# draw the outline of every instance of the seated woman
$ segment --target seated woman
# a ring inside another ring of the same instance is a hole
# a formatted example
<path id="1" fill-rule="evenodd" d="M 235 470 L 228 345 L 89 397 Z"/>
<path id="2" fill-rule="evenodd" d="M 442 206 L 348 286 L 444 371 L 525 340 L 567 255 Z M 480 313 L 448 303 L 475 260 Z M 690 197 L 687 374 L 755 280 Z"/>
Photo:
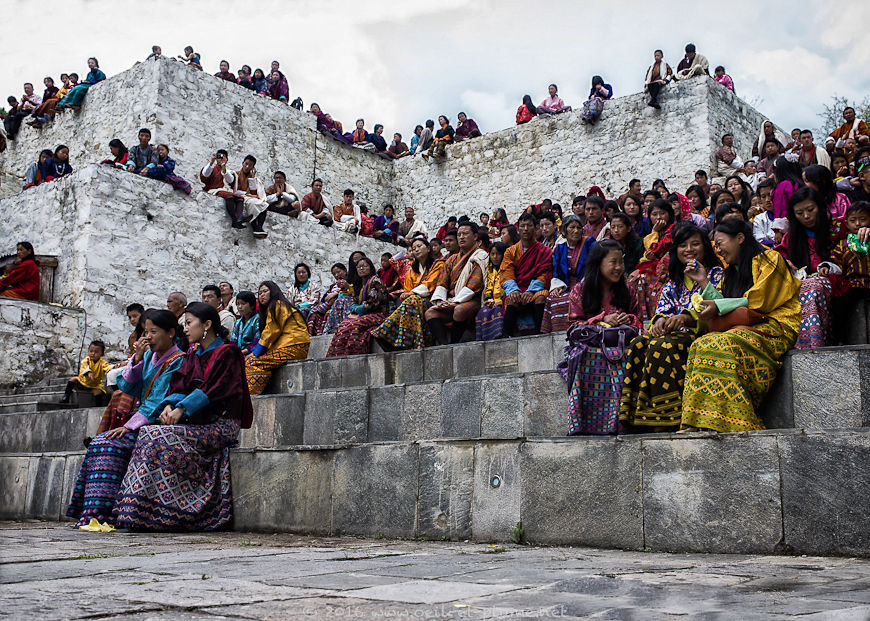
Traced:
<path id="1" fill-rule="evenodd" d="M 499 238 L 502 243 L 509 247 L 519 242 L 520 238 L 519 233 L 516 226 L 512 224 L 504 225 L 500 230 L 501 232 Z"/>
<path id="2" fill-rule="evenodd" d="M 94 57 L 90 57 L 88 61 L 89 72 L 84 81 L 72 88 L 65 97 L 58 102 L 56 108 L 59 109 L 69 108 L 75 110 L 81 109 L 80 108 L 89 88 L 93 85 L 106 79 L 105 75 L 99 68 L 98 60 Z"/>
<path id="3" fill-rule="evenodd" d="M 387 252 L 381 255 L 380 263 L 381 267 L 377 271 L 377 275 L 384 284 L 391 298 L 392 302 L 396 301 L 402 291 L 404 278 L 400 278 L 398 269 L 404 257 L 404 252 L 399 255 L 394 259 L 391 253 Z"/>
<path id="4" fill-rule="evenodd" d="M 604 108 L 604 101 L 611 99 L 613 92 L 612 86 L 605 84 L 602 78 L 596 75 L 592 79 L 592 84 L 589 96 L 583 106 L 582 119 L 584 123 L 594 124 L 598 119 L 602 113 Z"/>
<path id="5" fill-rule="evenodd" d="M 216 308 L 203 303 L 192 303 L 186 308 L 185 329 L 189 341 L 193 343 L 180 367 L 172 376 L 168 394 L 157 407 L 160 424 L 149 424 L 141 428 L 112 512 L 117 527 L 141 530 L 216 530 L 226 528 L 232 520 L 229 451 L 237 444 L 240 428 L 250 428 L 253 416 L 252 406 L 245 382 L 243 354 L 235 345 L 225 343 L 226 329 L 221 326 Z"/>
<path id="6" fill-rule="evenodd" d="M 347 282 L 347 267 L 341 263 L 336 263 L 331 268 L 331 272 L 335 281 L 327 290 L 316 304 L 312 305 L 309 311 L 307 322 L 308 331 L 310 336 L 318 336 L 323 334 L 326 321 L 327 314 L 341 294 L 343 290 L 348 290 L 349 286 Z"/>
<path id="7" fill-rule="evenodd" d="M 362 251 L 355 251 L 350 255 L 345 282 L 337 300 L 333 304 L 326 316 L 323 333 L 326 334 L 334 334 L 338 327 L 350 313 L 350 309 L 354 302 L 354 294 L 355 286 L 353 283 L 358 281 L 356 269 L 356 265 L 360 259 L 366 256 Z"/>
<path id="8" fill-rule="evenodd" d="M 245 359 L 245 375 L 247 379 L 247 388 L 252 396 L 261 395 L 266 388 L 275 369 L 292 360 L 306 359 L 310 345 L 310 339 L 305 320 L 300 312 L 284 295 L 276 283 L 270 281 L 263 281 L 258 288 L 259 310 L 259 323 L 260 337 L 258 342 L 252 347 L 251 352 Z"/>
<path id="9" fill-rule="evenodd" d="M 774 381 L 783 356 L 796 342 L 801 319 L 800 303 L 798 297 L 800 286 L 780 254 L 756 242 L 749 224 L 736 219 L 726 219 L 714 229 L 714 244 L 728 266 L 719 287 L 707 286 L 703 292 L 704 300 L 697 319 L 707 322 L 711 332 L 696 339 L 689 350 L 682 402 L 681 432 L 707 429 L 725 433 L 766 428 L 755 411 Z M 712 331 L 709 321 L 717 317 L 723 320 L 722 331 Z M 731 312 L 744 308 L 756 313 L 754 319 L 748 317 L 751 313 L 740 310 L 748 316 L 728 316 Z M 746 324 L 757 319 L 761 320 L 751 325 Z"/>
<path id="10" fill-rule="evenodd" d="M 611 238 L 622 246 L 624 254 L 625 269 L 626 273 L 631 274 L 636 268 L 644 252 L 643 241 L 632 228 L 632 220 L 626 213 L 616 213 L 612 218 L 610 224 L 610 234 Z"/>
<path id="11" fill-rule="evenodd" d="M 831 221 L 843 219 L 851 203 L 848 197 L 844 194 L 836 191 L 831 171 L 828 167 L 814 164 L 803 169 L 803 178 L 808 187 L 815 189 L 819 193 L 822 204 L 826 206 Z"/>
<path id="12" fill-rule="evenodd" d="M 176 189 L 182 191 L 187 194 L 191 193 L 192 188 L 190 183 L 181 177 L 174 174 L 176 162 L 169 155 L 169 147 L 165 144 L 161 144 L 157 146 L 158 162 L 149 164 L 139 172 L 140 176 L 146 177 L 163 181 L 171 185 Z"/>
<path id="13" fill-rule="evenodd" d="M 230 338 L 230 342 L 238 346 L 246 356 L 250 354 L 253 348 L 260 338 L 259 317 L 257 310 L 257 300 L 252 291 L 241 291 L 236 295 L 235 302 L 236 309 L 240 316 L 234 323 Z"/>
<path id="14" fill-rule="evenodd" d="M 496 208 L 493 212 L 489 222 L 490 231 L 492 228 L 496 229 L 496 233 L 499 233 L 504 227 L 509 225 L 510 223 L 506 215 L 505 209 L 501 208 Z M 497 234 L 492 237 L 497 237 L 500 235 Z"/>
<path id="15" fill-rule="evenodd" d="M 485 284 L 482 296 L 482 305 L 476 316 L 475 325 L 476 340 L 485 341 L 497 339 L 503 337 L 503 324 L 504 312 L 503 301 L 504 293 L 499 276 L 499 270 L 508 246 L 500 241 L 494 241 L 489 252 L 489 264 L 485 279 Z"/>
<path id="16" fill-rule="evenodd" d="M 253 71 L 252 82 L 253 89 L 258 95 L 268 96 L 269 84 L 262 69 L 258 68 Z"/>
<path id="17" fill-rule="evenodd" d="M 383 283 L 376 277 L 374 263 L 367 257 L 362 257 L 356 264 L 356 279 L 351 283 L 354 287 L 354 302 L 350 309 L 350 313 L 339 326 L 332 339 L 326 355 L 330 357 L 369 353 L 371 333 L 387 318 L 389 296 Z"/>
<path id="18" fill-rule="evenodd" d="M 638 316 L 639 306 L 626 284 L 622 249 L 618 243 L 611 240 L 604 240 L 595 244 L 590 251 L 583 280 L 572 288 L 570 296 L 570 313 L 571 327 L 568 334 L 569 346 L 565 361 L 559 365 L 563 377 L 569 385 L 569 435 L 590 434 L 615 434 L 618 429 L 619 408 L 625 365 L 624 352 L 620 352 L 620 358 L 614 361 L 612 355 L 606 355 L 600 347 L 590 346 L 571 338 L 583 335 L 581 331 L 575 331 L 576 326 L 598 326 L 603 323 L 612 328 L 624 327 L 625 337 L 632 337 L 642 331 L 642 324 Z"/>
<path id="19" fill-rule="evenodd" d="M 531 96 L 527 94 L 523 98 L 523 102 L 517 110 L 516 117 L 516 124 L 518 125 L 527 123 L 537 116 L 537 111 L 532 101 Z"/>
<path id="20" fill-rule="evenodd" d="M 422 238 L 415 238 L 408 251 L 414 259 L 404 278 L 403 290 L 399 297 L 400 306 L 382 324 L 372 331 L 372 336 L 388 350 L 409 349 L 420 349 L 431 342 L 431 334 L 423 315 L 428 307 L 428 301 L 436 287 L 445 265 L 443 260 L 432 260 L 429 242 Z"/>
<path id="21" fill-rule="evenodd" d="M 101 165 L 109 165 L 126 171 L 129 157 L 129 151 L 122 141 L 116 138 L 110 141 L 109 145 L 112 156 L 112 159 L 106 159 L 100 162 Z"/>
<path id="22" fill-rule="evenodd" d="M 455 140 L 458 142 L 463 140 L 481 136 L 482 135 L 476 122 L 472 119 L 468 118 L 465 112 L 459 112 L 457 117 L 458 123 L 455 132 Z"/>
<path id="23" fill-rule="evenodd" d="M 651 232 L 652 226 L 648 217 L 643 214 L 642 205 L 642 199 L 636 195 L 630 194 L 625 197 L 623 204 L 623 212 L 630 217 L 632 224 L 632 228 L 639 238 L 643 239 Z"/>
<path id="24" fill-rule="evenodd" d="M 675 227 L 673 245 L 670 251 L 669 277 L 663 288 L 648 334 L 637 337 L 631 344 L 626 353 L 627 363 L 620 412 L 620 422 L 627 430 L 643 432 L 679 431 L 682 413 L 681 399 L 690 344 L 703 331 L 691 302 L 692 295 L 701 293 L 710 283 L 715 287 L 721 282 L 723 271 L 707 234 L 692 223 L 680 223 Z"/>
<path id="25" fill-rule="evenodd" d="M 565 218 L 562 227 L 562 233 L 566 240 L 555 247 L 553 253 L 553 276 L 551 280 L 549 292 L 545 305 L 541 328 L 541 333 L 564 331 L 568 328 L 569 300 L 570 292 L 585 273 L 585 263 L 590 251 L 596 240 L 590 236 L 584 236 L 582 220 L 576 215 L 572 214 Z"/>
<path id="26" fill-rule="evenodd" d="M 710 217 L 711 213 L 711 209 L 707 202 L 706 195 L 702 187 L 698 185 L 692 185 L 687 190 L 685 195 L 691 202 L 691 212 L 699 215 L 705 218 Z"/>
<path id="27" fill-rule="evenodd" d="M 36 259 L 32 243 L 25 241 L 17 243 L 17 256 L 12 265 L 6 268 L 7 272 L 0 277 L 0 296 L 4 297 L 35 301 L 39 300 L 40 282 L 39 265 Z"/>
<path id="28" fill-rule="evenodd" d="M 645 251 L 636 269 L 628 278 L 628 284 L 639 303 L 641 320 L 646 321 L 653 316 L 657 305 L 659 293 L 667 277 L 667 264 L 660 270 L 660 262 L 665 261 L 673 243 L 672 236 L 672 230 L 675 222 L 674 209 L 668 201 L 663 199 L 656 199 L 649 214 L 653 227 L 652 232 L 643 239 Z"/>
<path id="29" fill-rule="evenodd" d="M 788 214 L 789 228 L 782 241 L 775 249 L 783 255 L 792 270 L 801 273 L 798 277 L 801 281 L 799 297 L 802 315 L 795 349 L 811 349 L 827 345 L 831 339 L 830 309 L 833 286 L 830 278 L 841 273 L 840 267 L 831 262 L 831 252 L 834 242 L 828 210 L 819 193 L 812 188 L 805 186 L 794 192 L 789 202 Z"/>
<path id="30" fill-rule="evenodd" d="M 369 133 L 365 129 L 365 122 L 363 118 L 360 118 L 356 120 L 354 132 L 352 132 L 352 139 L 354 147 L 374 152 L 376 149 L 375 145 L 371 142 Z"/>
<path id="31" fill-rule="evenodd" d="M 294 269 L 294 285 L 288 292 L 287 298 L 291 305 L 298 309 L 306 320 L 311 307 L 320 301 L 321 291 L 319 286 L 311 282 L 311 274 L 309 266 L 304 263 L 298 263 Z"/>
<path id="32" fill-rule="evenodd" d="M 377 240 L 388 243 L 395 243 L 396 237 L 399 231 L 399 221 L 394 218 L 394 207 L 390 204 L 384 205 L 383 214 L 376 217 L 373 224 L 374 229 L 371 235 Z"/>
<path id="33" fill-rule="evenodd" d="M 289 99 L 289 85 L 286 79 L 280 71 L 273 71 L 271 74 L 271 80 L 267 95 L 275 100 L 280 101 L 287 104 Z"/>
<path id="34" fill-rule="evenodd" d="M 162 403 L 168 392 L 172 375 L 182 366 L 185 355 L 174 343 L 180 332 L 176 316 L 166 309 L 150 309 L 144 314 L 145 338 L 137 342 L 134 353 L 117 382 L 119 389 L 114 395 L 127 395 L 123 413 L 118 414 L 119 400 L 114 396 L 103 417 L 119 424 L 92 439 L 82 463 L 66 515 L 77 520 L 76 527 L 88 530 L 112 530 L 111 526 L 102 525 L 115 523 L 112 515 L 115 501 L 141 428 L 146 425 L 157 425 Z M 138 410 L 132 409 L 138 401 Z"/>
<path id="35" fill-rule="evenodd" d="M 38 185 L 44 181 L 41 175 L 41 170 L 44 163 L 53 156 L 53 152 L 48 149 L 43 149 L 40 153 L 37 161 L 30 164 L 25 171 L 24 181 L 22 190 L 25 190 Z"/>
<path id="36" fill-rule="evenodd" d="M 73 170 L 69 162 L 69 148 L 65 145 L 58 145 L 55 150 L 53 156 L 45 161 L 40 169 L 40 177 L 46 182 L 72 174 Z"/>
<path id="37" fill-rule="evenodd" d="M 62 100 L 77 83 L 78 77 L 75 73 L 69 75 L 65 74 L 61 74 L 62 87 L 56 90 L 52 96 L 43 98 L 42 104 L 33 111 L 33 120 L 28 122 L 29 125 L 39 128 L 45 123 L 49 122 L 55 116 L 57 104 Z M 71 76 L 76 76 L 74 81 Z"/>
<path id="38" fill-rule="evenodd" d="M 731 193 L 735 202 L 740 204 L 744 212 L 748 214 L 751 205 L 753 192 L 748 183 L 747 183 L 737 175 L 731 175 L 726 178 L 724 189 Z"/>
<path id="39" fill-rule="evenodd" d="M 549 97 L 543 100 L 536 110 L 537 114 L 548 114 L 552 115 L 572 111 L 571 106 L 565 106 L 564 102 L 558 95 L 558 88 L 556 84 L 549 84 L 548 89 Z"/>

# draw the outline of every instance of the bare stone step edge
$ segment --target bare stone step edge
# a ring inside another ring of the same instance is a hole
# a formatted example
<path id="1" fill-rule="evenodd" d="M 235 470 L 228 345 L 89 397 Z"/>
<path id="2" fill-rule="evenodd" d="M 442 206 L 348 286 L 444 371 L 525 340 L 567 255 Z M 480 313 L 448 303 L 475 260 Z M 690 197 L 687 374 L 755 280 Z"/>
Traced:
<path id="1" fill-rule="evenodd" d="M 866 517 L 870 509 L 870 479 L 856 476 L 851 467 L 860 467 L 870 456 L 870 430 L 804 433 L 796 430 L 775 432 L 514 440 L 445 440 L 288 449 L 235 449 L 231 453 L 235 530 L 509 542 L 517 522 L 522 522 L 525 541 L 537 544 L 576 545 L 675 552 L 801 554 L 836 556 L 870 556 Z M 0 519 L 61 519 L 84 453 L 0 454 Z"/>

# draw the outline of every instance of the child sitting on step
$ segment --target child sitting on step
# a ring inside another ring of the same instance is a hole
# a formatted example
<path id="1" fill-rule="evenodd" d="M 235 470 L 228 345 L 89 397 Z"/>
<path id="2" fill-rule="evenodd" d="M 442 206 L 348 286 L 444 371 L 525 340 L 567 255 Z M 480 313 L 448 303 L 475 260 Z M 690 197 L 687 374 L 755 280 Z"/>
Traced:
<path id="1" fill-rule="evenodd" d="M 105 350 L 105 344 L 100 340 L 93 340 L 89 346 L 88 355 L 81 363 L 79 376 L 70 378 L 66 386 L 64 395 L 60 402 L 62 404 L 68 404 L 73 390 L 88 391 L 95 397 L 96 407 L 105 405 L 105 393 L 104 382 L 107 374 L 112 367 L 103 357 Z"/>

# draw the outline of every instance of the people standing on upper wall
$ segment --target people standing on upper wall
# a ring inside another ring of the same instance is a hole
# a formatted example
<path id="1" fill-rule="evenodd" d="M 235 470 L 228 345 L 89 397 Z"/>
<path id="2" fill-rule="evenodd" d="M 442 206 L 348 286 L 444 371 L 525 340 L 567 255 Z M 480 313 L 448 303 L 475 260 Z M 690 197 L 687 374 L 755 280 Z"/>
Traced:
<path id="1" fill-rule="evenodd" d="M 536 109 L 537 114 L 556 114 L 573 111 L 570 106 L 565 106 L 564 102 L 558 95 L 558 87 L 554 82 L 548 86 L 549 96 L 543 100 L 539 106 Z"/>
<path id="2" fill-rule="evenodd" d="M 735 92 L 732 78 L 727 74 L 726 74 L 724 66 L 719 66 L 715 67 L 714 74 L 714 80 L 722 85 L 730 91 Z"/>
<path id="3" fill-rule="evenodd" d="M 14 263 L 6 268 L 7 272 L 0 277 L 0 297 L 4 297 L 37 301 L 39 297 L 40 281 L 39 269 L 32 244 L 26 241 L 17 243 L 16 258 Z"/>
<path id="4" fill-rule="evenodd" d="M 682 80 L 698 75 L 709 75 L 709 63 L 706 57 L 700 54 L 696 53 L 696 46 L 692 43 L 688 43 L 685 48 L 685 56 L 678 65 L 677 69 L 676 78 Z"/>
<path id="5" fill-rule="evenodd" d="M 458 123 L 455 132 L 455 139 L 457 142 L 468 138 L 478 137 L 482 135 L 476 122 L 472 119 L 468 118 L 465 112 L 458 112 Z"/>
<path id="6" fill-rule="evenodd" d="M 87 92 L 90 87 L 95 84 L 106 79 L 106 75 L 100 70 L 98 62 L 95 57 L 90 57 L 88 61 L 89 72 L 84 81 L 72 88 L 69 92 L 63 99 L 59 101 L 56 107 L 61 110 L 68 107 L 74 110 L 79 110 Z"/>
<path id="7" fill-rule="evenodd" d="M 518 125 L 526 123 L 530 121 L 537 116 L 537 110 L 532 101 L 531 96 L 527 94 L 528 95 L 524 95 L 522 104 L 518 107 L 516 115 L 516 124 Z"/>
<path id="8" fill-rule="evenodd" d="M 611 85 L 605 83 L 601 76 L 595 75 L 592 79 L 592 84 L 589 96 L 583 105 L 582 119 L 585 123 L 594 124 L 600 116 L 604 108 L 604 101 L 611 99 L 613 94 L 613 89 Z"/>
<path id="9" fill-rule="evenodd" d="M 644 87 L 650 96 L 649 106 L 659 109 L 658 97 L 661 89 L 670 81 L 674 79 L 673 70 L 663 59 L 663 54 L 662 50 L 655 50 L 654 55 L 654 62 L 648 67 L 645 77 Z"/>

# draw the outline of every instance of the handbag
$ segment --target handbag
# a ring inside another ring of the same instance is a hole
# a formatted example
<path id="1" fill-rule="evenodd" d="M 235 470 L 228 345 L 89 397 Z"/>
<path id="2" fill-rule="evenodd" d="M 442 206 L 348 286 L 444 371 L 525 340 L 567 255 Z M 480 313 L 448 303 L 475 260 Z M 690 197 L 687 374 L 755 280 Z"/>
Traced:
<path id="1" fill-rule="evenodd" d="M 739 327 L 749 327 L 762 322 L 766 319 L 766 316 L 746 307 L 740 307 L 724 315 L 715 317 L 707 321 L 707 327 L 709 332 L 725 332 L 732 328 Z"/>
<path id="2" fill-rule="evenodd" d="M 569 397 L 569 435 L 588 434 L 612 434 L 618 431 L 618 421 L 625 362 L 625 346 L 639 335 L 639 330 L 633 326 L 625 325 L 610 327 L 599 325 L 576 325 L 568 330 L 568 345 L 565 349 L 565 359 L 557 365 L 557 369 L 568 385 Z"/>

